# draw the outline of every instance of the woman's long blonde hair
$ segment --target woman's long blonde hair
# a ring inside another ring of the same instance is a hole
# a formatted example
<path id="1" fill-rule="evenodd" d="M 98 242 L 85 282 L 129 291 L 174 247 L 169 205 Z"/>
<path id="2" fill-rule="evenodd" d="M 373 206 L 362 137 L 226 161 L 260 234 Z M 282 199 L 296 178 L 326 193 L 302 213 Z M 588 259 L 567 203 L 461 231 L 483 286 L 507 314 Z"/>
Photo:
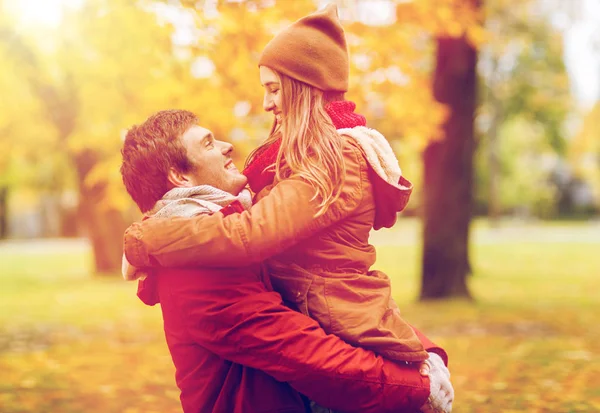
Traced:
<path id="1" fill-rule="evenodd" d="M 345 179 L 345 163 L 343 157 L 343 142 L 325 108 L 327 103 L 344 95 L 325 92 L 275 71 L 279 78 L 282 96 L 282 118 L 281 125 L 275 123 L 267 140 L 250 154 L 248 162 L 278 139 L 283 139 L 274 165 L 277 181 L 292 177 L 300 177 L 313 186 L 315 193 L 311 201 L 317 199 L 319 203 L 315 218 L 321 215 L 339 198 Z"/>

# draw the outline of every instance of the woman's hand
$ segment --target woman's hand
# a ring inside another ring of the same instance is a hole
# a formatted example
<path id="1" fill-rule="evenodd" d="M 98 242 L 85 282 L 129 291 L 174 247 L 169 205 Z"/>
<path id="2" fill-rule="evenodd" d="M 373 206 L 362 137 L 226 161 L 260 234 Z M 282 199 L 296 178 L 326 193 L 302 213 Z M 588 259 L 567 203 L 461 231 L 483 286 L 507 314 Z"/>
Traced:
<path id="1" fill-rule="evenodd" d="M 130 264 L 124 253 L 123 255 L 122 260 L 122 274 L 123 278 L 127 281 L 134 281 L 146 278 L 147 274 L 146 272 L 137 268 Z"/>
<path id="2" fill-rule="evenodd" d="M 452 410 L 452 405 L 454 397 L 454 391 L 450 381 L 450 373 L 440 356 L 434 353 L 429 353 L 429 359 L 423 362 L 420 368 L 420 373 L 425 376 L 429 376 L 430 380 L 430 395 L 427 401 L 421 408 L 421 413 L 450 413 Z"/>

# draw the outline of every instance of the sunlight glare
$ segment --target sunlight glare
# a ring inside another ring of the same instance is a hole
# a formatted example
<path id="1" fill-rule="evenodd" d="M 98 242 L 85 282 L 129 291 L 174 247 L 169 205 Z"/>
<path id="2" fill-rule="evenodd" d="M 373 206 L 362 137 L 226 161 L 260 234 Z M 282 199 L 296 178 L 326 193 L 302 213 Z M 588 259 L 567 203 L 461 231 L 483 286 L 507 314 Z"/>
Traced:
<path id="1" fill-rule="evenodd" d="M 80 6 L 83 0 L 21 0 L 8 3 L 9 10 L 17 17 L 24 26 L 34 28 L 38 26 L 53 27 L 58 27 L 62 20 L 64 7 L 72 8 Z"/>

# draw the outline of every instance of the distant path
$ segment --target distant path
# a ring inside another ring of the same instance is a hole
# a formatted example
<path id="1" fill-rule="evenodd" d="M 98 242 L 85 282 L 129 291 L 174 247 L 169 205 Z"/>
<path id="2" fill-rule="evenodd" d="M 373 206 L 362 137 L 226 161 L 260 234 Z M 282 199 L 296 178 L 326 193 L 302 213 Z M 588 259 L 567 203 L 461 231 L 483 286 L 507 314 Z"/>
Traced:
<path id="1" fill-rule="evenodd" d="M 486 221 L 476 220 L 472 226 L 471 235 L 471 241 L 476 244 L 519 243 L 583 243 L 600 244 L 600 220 L 584 222 L 526 222 L 510 220 L 500 222 L 497 228 L 491 228 Z M 409 245 L 420 242 L 421 232 L 421 226 L 418 219 L 404 219 L 400 220 L 394 228 L 387 230 L 373 231 L 371 237 L 371 244 L 380 246 Z"/>
<path id="2" fill-rule="evenodd" d="M 567 223 L 568 222 L 534 222 L 502 221 L 498 228 L 492 228 L 484 221 L 474 222 L 471 241 L 477 244 L 518 243 L 585 243 L 600 244 L 600 220 L 595 221 Z M 7 240 L 0 241 L 0 254 L 49 254 L 63 252 L 91 252 L 91 246 L 88 240 L 84 238 L 66 239 L 55 239 Z M 403 218 L 394 228 L 371 232 L 371 244 L 378 246 L 415 245 L 420 242 L 421 227 L 419 221 L 413 218 Z"/>
<path id="3" fill-rule="evenodd" d="M 87 238 L 51 238 L 49 239 L 31 239 L 9 240 L 4 240 L 0 241 L 0 253 L 3 254 L 50 254 L 64 252 L 86 252 L 91 251 L 91 245 Z"/>

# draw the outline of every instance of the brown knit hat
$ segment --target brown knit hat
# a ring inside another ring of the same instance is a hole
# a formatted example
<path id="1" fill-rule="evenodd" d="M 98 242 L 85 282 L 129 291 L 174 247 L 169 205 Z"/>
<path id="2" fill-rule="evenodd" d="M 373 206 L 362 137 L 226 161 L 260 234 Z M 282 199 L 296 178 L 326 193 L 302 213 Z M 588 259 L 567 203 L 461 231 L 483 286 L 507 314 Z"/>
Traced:
<path id="1" fill-rule="evenodd" d="M 330 4 L 323 9 L 311 14 L 297 21 L 282 31 L 269 42 L 262 53 L 259 60 L 259 66 L 266 66 L 276 71 L 325 91 L 347 92 L 348 88 L 349 66 L 347 47 L 344 32 L 338 17 L 336 4 Z"/>

